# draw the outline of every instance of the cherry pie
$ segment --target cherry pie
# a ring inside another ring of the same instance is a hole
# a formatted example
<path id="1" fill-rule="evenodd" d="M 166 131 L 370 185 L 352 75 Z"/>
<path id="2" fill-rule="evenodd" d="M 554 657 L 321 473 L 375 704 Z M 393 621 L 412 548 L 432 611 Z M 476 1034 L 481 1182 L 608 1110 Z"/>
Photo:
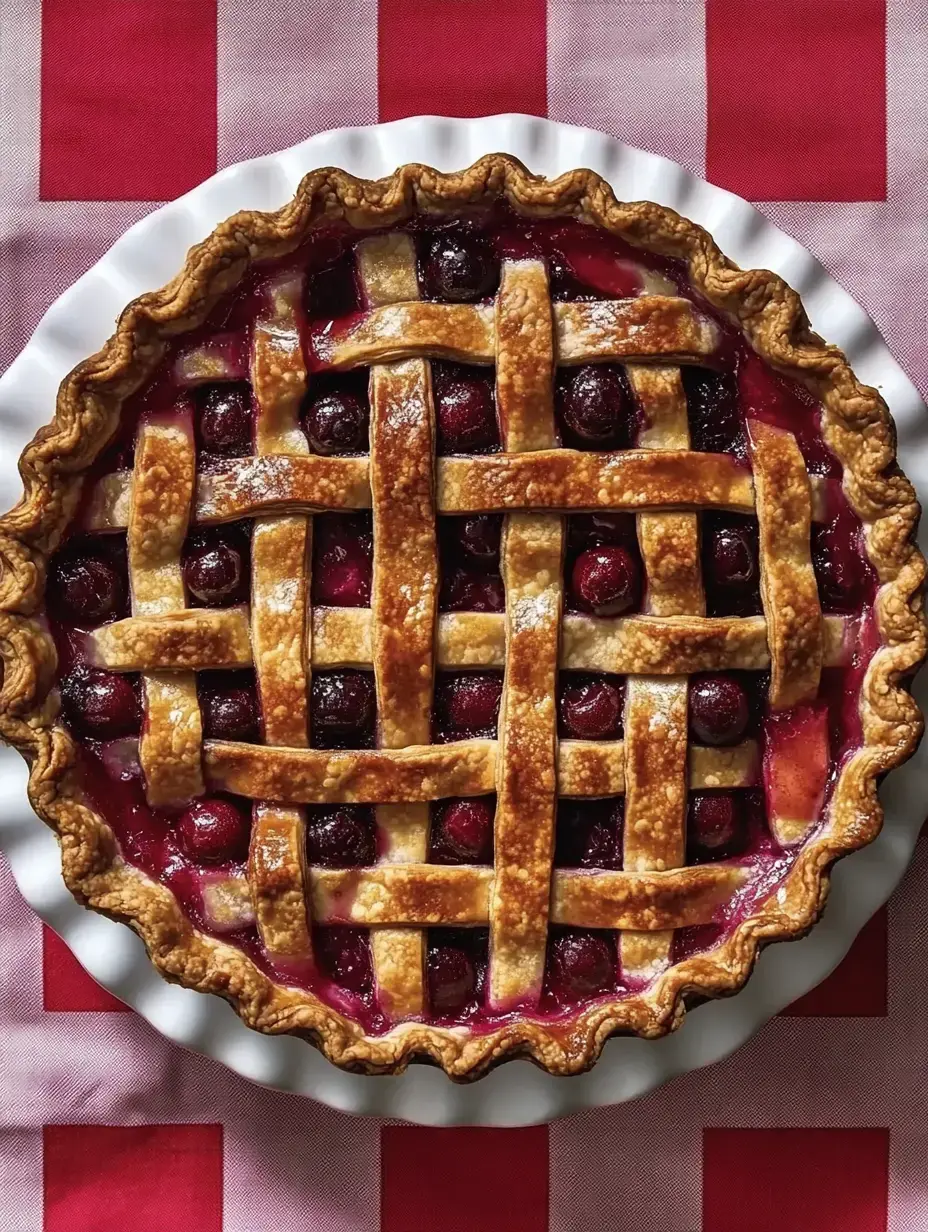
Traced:
<path id="1" fill-rule="evenodd" d="M 54 420 L 23 453 L 24 500 L 2 520 L 0 733 L 29 758 L 31 802 L 60 837 L 65 880 L 80 900 L 135 927 L 165 977 L 227 998 L 252 1028 L 305 1035 L 339 1065 L 367 1072 L 398 1071 L 412 1058 L 431 1058 L 456 1078 L 473 1078 L 504 1058 L 526 1054 L 555 1074 L 586 1069 L 615 1031 L 658 1037 L 681 1023 L 686 1002 L 733 992 L 746 981 L 760 945 L 806 932 L 822 909 L 833 860 L 872 839 L 882 823 L 876 781 L 913 752 L 923 724 L 904 682 L 925 656 L 924 561 L 912 542 L 919 506 L 897 464 L 888 409 L 809 328 L 795 293 L 768 271 L 739 271 L 700 228 L 652 203 L 624 204 L 589 170 L 546 181 L 495 155 L 456 175 L 411 165 L 376 183 L 330 169 L 312 173 L 278 214 L 239 213 L 193 250 L 175 281 L 127 307 L 110 342 L 63 381 Z"/>

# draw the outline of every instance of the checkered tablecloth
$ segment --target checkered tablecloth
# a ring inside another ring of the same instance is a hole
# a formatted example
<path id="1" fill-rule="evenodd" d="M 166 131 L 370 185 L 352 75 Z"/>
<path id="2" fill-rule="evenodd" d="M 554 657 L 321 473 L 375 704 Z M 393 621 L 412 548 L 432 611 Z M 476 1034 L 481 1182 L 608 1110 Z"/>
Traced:
<path id="1" fill-rule="evenodd" d="M 812 250 L 873 315 L 908 374 L 928 393 L 928 6 L 918 0 L 378 0 L 0 0 L 0 371 L 23 345 L 44 309 L 138 217 L 230 163 L 289 145 L 319 130 L 422 113 L 469 115 L 521 110 L 596 127 L 673 159 L 751 200 Z M 0 870 L 0 1232 L 263 1232 L 267 1229 L 361 1232 L 697 1232 L 928 1232 L 928 962 L 925 958 L 928 851 L 924 840 L 903 886 L 863 933 L 840 970 L 723 1064 L 676 1081 L 643 1101 L 527 1130 L 427 1130 L 349 1117 L 253 1086 L 215 1064 L 175 1048 L 93 983 L 23 903 L 4 865 Z"/>

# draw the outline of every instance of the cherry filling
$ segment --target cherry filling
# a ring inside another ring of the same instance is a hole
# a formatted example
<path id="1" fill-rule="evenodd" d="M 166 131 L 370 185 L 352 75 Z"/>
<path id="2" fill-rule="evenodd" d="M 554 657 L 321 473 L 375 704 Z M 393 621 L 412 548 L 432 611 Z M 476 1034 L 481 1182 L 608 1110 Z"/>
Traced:
<path id="1" fill-rule="evenodd" d="M 556 405 L 565 445 L 578 449 L 597 450 L 616 450 L 629 448 L 632 444 L 634 412 L 631 396 L 624 370 L 615 365 L 589 364 L 577 368 L 560 370 L 556 391 Z"/>
<path id="2" fill-rule="evenodd" d="M 624 798 L 618 797 L 610 799 L 582 800 L 562 800 L 558 805 L 556 836 L 555 863 L 556 867 L 617 870 L 622 869 L 622 845 L 624 825 Z"/>
<path id="3" fill-rule="evenodd" d="M 605 740 L 618 738 L 622 731 L 625 691 L 624 680 L 615 676 L 597 676 L 570 673 L 562 675 L 559 681 L 558 704 L 559 733 L 562 737 L 584 740 Z"/>
<path id="4" fill-rule="evenodd" d="M 184 550 L 182 566 L 184 580 L 190 596 L 191 606 L 226 607 L 246 602 L 249 592 L 249 567 L 250 545 L 247 533 L 227 526 L 220 529 L 195 531 L 189 537 Z"/>
<path id="5" fill-rule="evenodd" d="M 463 365 L 434 361 L 431 366 L 436 418 L 438 455 L 463 454 L 483 454 L 498 448 L 500 444 L 492 372 Z"/>
<path id="6" fill-rule="evenodd" d="M 313 746 L 324 749 L 368 748 L 372 746 L 376 713 L 376 703 L 373 673 L 349 670 L 312 673 L 310 714 Z"/>
<path id="7" fill-rule="evenodd" d="M 361 307 L 356 272 L 355 252 L 349 248 L 327 266 L 312 273 L 306 282 L 306 303 L 307 315 L 310 320 L 332 320 L 354 314 Z"/>
<path id="8" fill-rule="evenodd" d="M 78 666 L 59 684 L 63 710 L 70 727 L 77 733 L 97 740 L 109 740 L 138 734 L 141 724 L 138 677 Z"/>
<path id="9" fill-rule="evenodd" d="M 194 862 L 207 864 L 226 863 L 242 860 L 247 854 L 250 831 L 250 815 L 229 799 L 222 797 L 210 797 L 196 801 L 180 815 L 175 826 L 182 849 Z"/>
<path id="10" fill-rule="evenodd" d="M 473 232 L 449 229 L 435 234 L 426 244 L 422 265 L 427 292 L 430 298 L 455 303 L 472 303 L 494 296 L 499 283 L 500 272 L 499 261 L 486 239 Z"/>
<path id="11" fill-rule="evenodd" d="M 505 595 L 500 569 L 500 543 L 502 520 L 500 515 L 476 515 L 460 518 L 441 518 L 439 525 L 439 544 L 441 571 L 440 610 L 447 611 L 503 612 L 505 608 Z"/>
<path id="12" fill-rule="evenodd" d="M 373 991 L 373 969 L 368 930 L 344 926 L 329 926 L 313 929 L 313 952 L 321 972 L 335 984 L 353 994 L 363 998 L 370 997 Z"/>
<path id="13" fill-rule="evenodd" d="M 616 991 L 618 962 L 615 943 L 612 934 L 589 930 L 562 929 L 552 930 L 548 944 L 545 974 L 545 992 L 559 1009 L 589 999 Z"/>
<path id="14" fill-rule="evenodd" d="M 492 738 L 496 736 L 503 681 L 501 673 L 485 672 L 467 673 L 442 673 L 438 680 L 435 699 L 435 715 L 436 737 L 439 742 L 452 741 L 475 737 Z"/>
<path id="15" fill-rule="evenodd" d="M 329 456 L 364 453 L 368 450 L 369 405 L 365 373 L 340 374 L 336 383 L 319 376 L 312 382 L 303 413 L 303 424 L 311 449 L 316 453 Z"/>
<path id="16" fill-rule="evenodd" d="M 315 605 L 339 607 L 366 607 L 370 605 L 372 577 L 373 540 L 370 514 L 365 513 L 347 515 L 339 514 L 321 515 L 314 518 L 313 544 L 312 601 Z"/>
<path id="17" fill-rule="evenodd" d="M 478 797 L 444 801 L 433 806 L 430 838 L 431 842 L 430 861 L 442 864 L 484 864 L 493 862 L 493 826 L 495 810 L 495 797 Z"/>
<path id="18" fill-rule="evenodd" d="M 309 864 L 333 868 L 362 867 L 375 863 L 377 853 L 373 813 L 371 807 L 361 805 L 316 806 L 308 811 L 306 825 L 306 856 Z"/>
<path id="19" fill-rule="evenodd" d="M 196 390 L 195 427 L 199 449 L 218 458 L 230 458 L 243 456 L 252 452 L 252 402 L 250 386 L 244 383 L 205 384 Z"/>
<path id="20" fill-rule="evenodd" d="M 729 452 L 744 458 L 746 452 L 746 441 L 743 414 L 739 404 L 737 383 L 733 374 L 686 366 L 683 370 L 683 381 L 687 399 L 692 450 L 703 452 Z"/>
<path id="21" fill-rule="evenodd" d="M 204 734 L 206 738 L 234 741 L 253 742 L 259 738 L 259 709 L 254 673 L 249 671 L 230 671 L 226 672 L 204 672 L 198 674 L 197 685 Z"/>
<path id="22" fill-rule="evenodd" d="M 432 1015 L 439 1019 L 459 1019 L 474 1014 L 484 999 L 487 967 L 487 934 L 484 930 L 444 929 L 431 929 L 429 933 L 427 960 L 427 973 L 429 1002 Z"/>

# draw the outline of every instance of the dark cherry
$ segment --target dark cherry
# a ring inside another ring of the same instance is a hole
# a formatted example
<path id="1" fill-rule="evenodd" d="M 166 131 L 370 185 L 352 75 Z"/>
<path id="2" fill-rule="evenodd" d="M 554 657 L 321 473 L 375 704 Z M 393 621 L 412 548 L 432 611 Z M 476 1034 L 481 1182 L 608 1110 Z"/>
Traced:
<path id="1" fill-rule="evenodd" d="M 568 737 L 587 740 L 596 740 L 616 737 L 620 732 L 623 700 L 623 691 L 620 686 L 602 678 L 572 681 L 568 677 L 568 681 L 561 689 L 558 701 L 559 718 L 563 734 Z"/>
<path id="2" fill-rule="evenodd" d="M 349 315 L 359 308 L 359 300 L 355 269 L 356 262 L 353 251 L 348 250 L 327 267 L 311 274 L 307 281 L 308 316 L 314 320 L 328 319 L 332 320 Z"/>
<path id="3" fill-rule="evenodd" d="M 365 607 L 370 605 L 372 572 L 372 540 L 369 520 L 356 516 L 331 515 L 314 518 L 314 557 L 312 591 L 312 602 L 317 605 L 341 607 Z"/>
<path id="4" fill-rule="evenodd" d="M 314 935 L 314 945 L 321 965 L 333 982 L 352 993 L 363 995 L 370 993 L 373 986 L 373 973 L 369 937 L 366 930 L 343 926 L 319 928 Z"/>
<path id="5" fill-rule="evenodd" d="M 607 939 L 596 933 L 570 930 L 556 936 L 550 944 L 548 959 L 548 976 L 551 993 L 559 1003 L 564 1004 L 604 994 L 614 988 L 616 983 L 616 957 Z"/>
<path id="6" fill-rule="evenodd" d="M 200 443 L 203 450 L 224 457 L 235 457 L 249 454 L 252 445 L 251 434 L 250 389 L 247 384 L 229 383 L 204 386 L 199 393 L 199 411 L 197 419 Z"/>
<path id="7" fill-rule="evenodd" d="M 491 857 L 494 808 L 492 801 L 481 798 L 451 800 L 442 804 L 436 812 L 432 832 L 432 842 L 438 852 L 463 863 L 488 863 Z"/>
<path id="8" fill-rule="evenodd" d="M 628 514 L 595 513 L 570 516 L 568 520 L 568 540 L 570 547 L 579 550 L 607 545 L 620 545 L 629 546 L 636 542 L 636 529 L 634 516 Z"/>
<path id="9" fill-rule="evenodd" d="M 235 741 L 255 741 L 259 733 L 259 715 L 255 683 L 252 679 L 247 683 L 236 683 L 234 679 L 223 678 L 217 681 L 210 678 L 213 673 L 201 675 L 200 702 L 205 734 L 207 738 Z"/>
<path id="10" fill-rule="evenodd" d="M 426 262 L 426 270 L 430 290 L 436 299 L 454 302 L 475 302 L 492 295 L 497 285 L 499 274 L 498 265 L 488 244 L 478 235 L 449 231 L 436 235 L 429 246 Z"/>
<path id="11" fill-rule="evenodd" d="M 196 801 L 181 815 L 177 823 L 177 831 L 183 849 L 190 858 L 199 863 L 225 863 L 243 859 L 247 852 L 250 829 L 250 817 L 231 801 L 216 797 Z"/>
<path id="12" fill-rule="evenodd" d="M 63 707 L 70 725 L 85 736 L 103 741 L 138 734 L 141 724 L 141 714 L 137 692 L 133 680 L 123 675 L 101 670 L 91 670 L 78 668 L 62 681 L 60 688 Z"/>
<path id="13" fill-rule="evenodd" d="M 205 535 L 193 539 L 186 549 L 183 564 L 184 580 L 193 597 L 206 606 L 214 607 L 227 606 L 244 601 L 248 593 L 248 573 L 241 549 L 233 542 L 218 535 Z"/>
<path id="14" fill-rule="evenodd" d="M 690 683 L 689 706 L 689 718 L 692 737 L 704 745 L 720 746 L 734 744 L 743 736 L 749 721 L 749 708 L 747 695 L 742 685 L 732 677 L 724 675 L 705 675 L 693 677 Z"/>
<path id="15" fill-rule="evenodd" d="M 462 949 L 455 946 L 443 945 L 429 948 L 428 957 L 428 972 L 429 994 L 432 1012 L 439 1017 L 452 1017 L 461 1013 L 474 999 L 477 986 L 477 973 L 471 957 Z"/>
<path id="16" fill-rule="evenodd" d="M 737 384 L 732 374 L 690 367 L 683 370 L 683 377 L 687 398 L 692 449 L 701 452 L 744 452 L 745 444 L 742 415 L 739 408 Z"/>
<path id="17" fill-rule="evenodd" d="M 94 625 L 111 618 L 123 610 L 126 598 L 126 583 L 111 563 L 94 557 L 74 557 L 56 562 L 49 591 L 54 597 L 54 604 L 62 618 L 75 624 Z"/>
<path id="18" fill-rule="evenodd" d="M 459 567 L 453 569 L 442 580 L 440 603 L 442 610 L 450 611 L 501 612 L 505 610 L 505 593 L 501 576 L 474 572 Z"/>
<path id="19" fill-rule="evenodd" d="M 815 526 L 812 535 L 812 560 L 823 606 L 828 610 L 846 611 L 852 609 L 859 604 L 862 584 L 865 574 L 865 566 L 850 536 L 841 537 L 832 526 Z"/>
<path id="20" fill-rule="evenodd" d="M 497 571 L 499 567 L 501 532 L 501 518 L 490 515 L 477 515 L 469 517 L 454 519 L 454 541 L 463 556 L 476 567 L 489 571 Z"/>
<path id="21" fill-rule="evenodd" d="M 558 402 L 561 416 L 567 429 L 583 443 L 599 449 L 625 447 L 630 443 L 628 428 L 630 400 L 624 381 L 618 370 L 607 365 L 583 365 L 571 371 L 558 391 Z"/>
<path id="22" fill-rule="evenodd" d="M 730 792 L 713 793 L 695 793 L 690 796 L 688 815 L 688 837 L 690 845 L 696 855 L 701 858 L 718 859 L 730 854 L 737 843 L 741 830 L 741 812 L 736 793 Z"/>
<path id="23" fill-rule="evenodd" d="M 350 390 L 333 390 L 323 394 L 311 402 L 304 414 L 304 427 L 310 444 L 315 453 L 325 455 L 347 454 L 365 451 L 368 435 L 368 411 L 360 397 Z"/>
<path id="24" fill-rule="evenodd" d="M 494 731 L 497 725 L 502 689 L 502 676 L 494 673 L 473 673 L 458 676 L 443 683 L 439 696 L 439 709 L 444 715 L 446 729 L 460 736 Z"/>
<path id="25" fill-rule="evenodd" d="M 601 800 L 563 801 L 559 807 L 557 820 L 555 861 L 558 867 L 618 869 L 622 867 L 622 838 L 624 823 L 624 804 L 621 798 L 613 801 Z"/>
<path id="26" fill-rule="evenodd" d="M 314 734 L 331 740 L 357 736 L 372 729 L 376 707 L 373 674 L 359 671 L 336 671 L 313 674 L 311 689 L 311 723 Z"/>
<path id="27" fill-rule="evenodd" d="M 439 453 L 477 453 L 486 451 L 500 443 L 493 392 L 488 379 L 466 368 L 456 365 L 445 365 L 436 373 L 435 396 Z"/>
<path id="28" fill-rule="evenodd" d="M 754 586 L 759 579 L 759 565 L 757 555 L 756 538 L 747 525 L 731 524 L 718 527 L 712 535 L 708 543 L 707 560 L 710 585 L 727 590 L 740 589 Z"/>
<path id="29" fill-rule="evenodd" d="M 571 585 L 574 598 L 583 609 L 600 616 L 615 615 L 637 606 L 640 598 L 641 581 L 640 568 L 636 559 L 626 548 L 617 546 L 586 549 L 575 561 L 572 572 Z"/>
<path id="30" fill-rule="evenodd" d="M 371 865 L 376 861 L 376 841 L 369 808 L 357 805 L 343 805 L 335 807 L 324 807 L 310 813 L 306 828 L 306 843 L 307 857 L 310 864 L 333 868 L 360 867 Z"/>

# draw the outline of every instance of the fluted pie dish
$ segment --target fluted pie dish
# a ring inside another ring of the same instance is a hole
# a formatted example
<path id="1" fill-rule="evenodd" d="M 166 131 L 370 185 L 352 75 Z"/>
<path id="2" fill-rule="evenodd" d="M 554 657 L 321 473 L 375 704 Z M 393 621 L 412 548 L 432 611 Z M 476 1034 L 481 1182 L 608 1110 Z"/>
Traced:
<path id="1" fill-rule="evenodd" d="M 251 1028 L 304 1035 L 341 1067 L 381 1074 L 427 1058 L 462 1080 L 520 1054 L 561 1075 L 589 1068 L 612 1033 L 657 1037 L 681 1024 L 687 1004 L 738 990 L 762 945 L 806 933 L 822 910 L 833 861 L 873 839 L 882 821 L 876 781 L 914 752 L 923 724 L 906 682 L 925 656 L 924 560 L 913 542 L 919 504 L 896 462 L 892 419 L 877 392 L 858 383 L 841 353 L 811 333 L 796 294 L 769 271 L 739 271 L 698 226 L 651 202 L 619 203 L 599 176 L 580 169 L 548 182 L 502 155 L 451 175 L 413 164 L 378 182 L 327 169 L 306 175 L 293 201 L 276 213 L 238 213 L 192 251 L 176 280 L 128 305 L 110 342 L 63 381 L 54 420 L 23 453 L 24 500 L 0 522 L 3 679 L 0 733 L 29 759 L 31 803 L 60 837 L 64 878 L 80 901 L 133 926 L 164 977 L 228 999 Z"/>

